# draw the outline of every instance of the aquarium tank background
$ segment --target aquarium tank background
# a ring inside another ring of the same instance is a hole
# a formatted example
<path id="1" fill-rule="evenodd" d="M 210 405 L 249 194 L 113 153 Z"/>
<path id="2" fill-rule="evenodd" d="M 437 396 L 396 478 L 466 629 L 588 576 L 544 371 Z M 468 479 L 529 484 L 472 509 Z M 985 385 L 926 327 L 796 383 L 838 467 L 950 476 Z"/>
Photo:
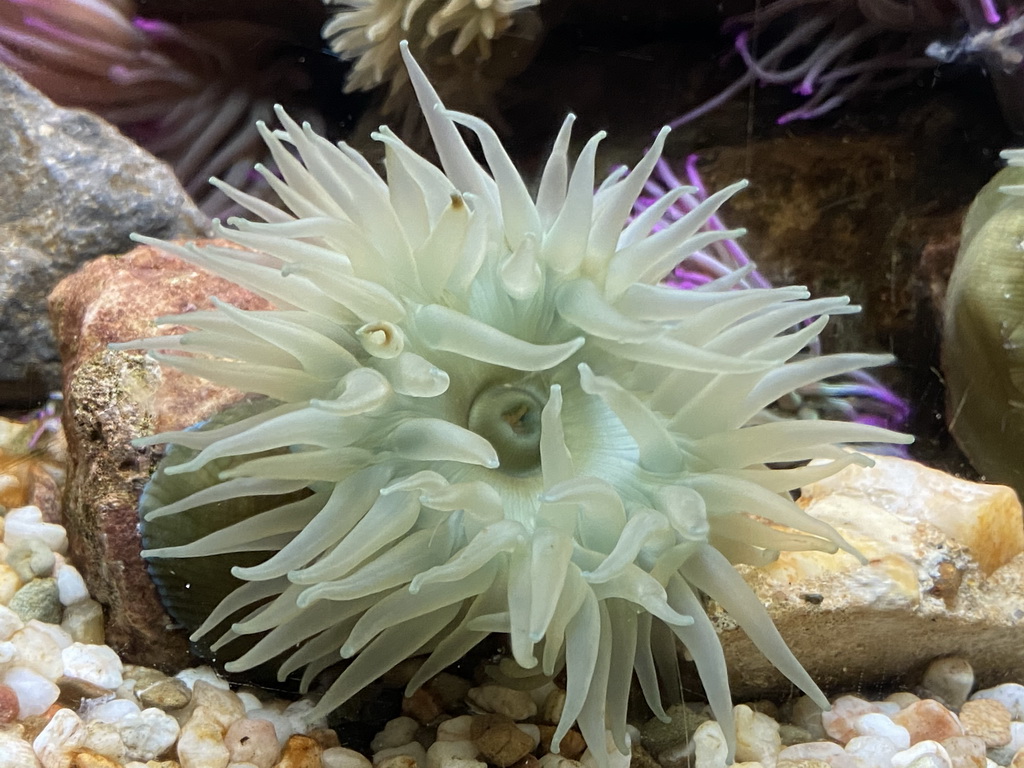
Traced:
<path id="1" fill-rule="evenodd" d="M 101 348 L 165 377 L 171 369 L 246 396 L 179 425 L 153 418 L 120 445 L 147 461 L 145 478 L 134 478 L 141 562 L 180 642 L 234 683 L 318 698 L 300 717 L 353 735 L 351 745 L 380 752 L 396 712 L 427 726 L 414 707 L 441 672 L 517 692 L 551 686 L 528 717 L 513 716 L 472 692 L 466 712 L 537 725 L 537 743 L 599 766 L 621 765 L 639 743 L 663 766 L 755 760 L 748 738 L 760 716 L 834 703 L 824 731 L 835 741 L 852 704 L 836 696 L 880 697 L 907 687 L 945 704 L 968 740 L 971 708 L 943 686 L 959 674 L 955 643 L 939 655 L 955 662 L 896 670 L 900 639 L 872 635 L 878 664 L 849 679 L 809 661 L 777 601 L 817 605 L 828 599 L 811 587 L 783 596 L 788 584 L 850 566 L 892 564 L 849 520 L 815 516 L 818 495 L 841 493 L 874 503 L 894 494 L 890 467 L 921 466 L 922 485 L 941 497 L 949 477 L 1024 488 L 1019 464 L 1021 216 L 1020 131 L 1024 130 L 1024 8 L 998 0 L 734 0 L 680 4 L 555 0 L 272 0 L 252 5 L 229 0 L 0 0 L 0 62 L 59 105 L 89 110 L 169 165 L 202 213 L 211 243 L 137 233 L 134 242 L 214 274 L 257 298 L 243 306 L 217 296 L 161 313 Z M 984 549 L 1003 523 L 957 521 L 958 489 L 938 529 L 968 543 L 964 551 L 926 555 L 929 598 L 953 612 L 970 551 L 987 577 L 1013 557 Z M 766 661 L 756 672 L 735 663 L 729 632 L 739 626 Z M 849 489 L 877 455 L 881 482 Z M 68 425 L 86 408 L 67 379 Z M 916 720 L 877 708 L 917 741 Z M 836 656 L 864 639 L 836 628 Z M 916 577 L 892 566 L 892 582 L 917 590 Z M 709 715 L 720 723 L 720 737 L 695 732 Z M 68 522 L 72 551 L 92 535 Z M 767 698 L 766 710 L 733 704 Z M 51 298 L 58 319 L 68 297 Z"/>

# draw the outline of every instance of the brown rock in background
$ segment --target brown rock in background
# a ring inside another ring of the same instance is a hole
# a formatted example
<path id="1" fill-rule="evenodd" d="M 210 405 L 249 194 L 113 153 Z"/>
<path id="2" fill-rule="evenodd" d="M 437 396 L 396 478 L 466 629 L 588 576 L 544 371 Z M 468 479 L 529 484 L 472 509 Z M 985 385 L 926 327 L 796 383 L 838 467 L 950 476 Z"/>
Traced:
<path id="1" fill-rule="evenodd" d="M 269 303 L 244 289 L 151 247 L 142 246 L 122 257 L 103 256 L 61 282 L 50 296 L 50 307 L 64 370 L 65 423 L 69 461 L 64 512 L 72 556 L 95 598 L 107 608 L 106 641 L 127 661 L 166 669 L 182 667 L 187 660 L 187 644 L 183 632 L 172 630 L 172 622 L 164 611 L 140 554 L 137 508 L 139 494 L 162 455 L 162 447 L 134 448 L 130 440 L 167 430 L 184 428 L 208 417 L 241 397 L 241 393 L 162 367 L 139 352 L 110 350 L 108 344 L 181 331 L 181 326 L 153 326 L 154 317 L 210 306 L 207 297 L 214 296 L 246 309 L 265 309 Z"/>

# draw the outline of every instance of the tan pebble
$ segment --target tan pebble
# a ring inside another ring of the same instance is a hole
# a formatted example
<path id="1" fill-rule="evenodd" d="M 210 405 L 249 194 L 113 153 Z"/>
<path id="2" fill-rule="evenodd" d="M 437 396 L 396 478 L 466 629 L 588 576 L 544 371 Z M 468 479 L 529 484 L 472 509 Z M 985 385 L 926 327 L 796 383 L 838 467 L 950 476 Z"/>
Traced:
<path id="1" fill-rule="evenodd" d="M 777 764 L 777 768 L 831 768 L 830 764 L 822 760 L 809 759 L 803 760 L 780 760 Z"/>
<path id="2" fill-rule="evenodd" d="M 971 664 L 965 658 L 954 656 L 938 658 L 930 662 L 922 677 L 921 688 L 929 695 L 939 700 L 952 709 L 958 709 L 967 699 L 974 685 L 975 677 Z"/>
<path id="3" fill-rule="evenodd" d="M 420 768 L 426 766 L 427 759 L 425 748 L 418 742 L 412 741 L 408 743 L 393 747 L 387 748 L 374 752 L 372 761 L 375 766 L 381 765 L 397 757 L 409 758 Z"/>
<path id="4" fill-rule="evenodd" d="M 532 754 L 528 754 L 523 758 L 512 766 L 510 768 L 539 768 L 540 763 L 538 758 Z"/>
<path id="5" fill-rule="evenodd" d="M 149 684 L 143 689 L 139 689 L 140 681 L 136 686 L 136 695 L 143 707 L 155 707 L 165 711 L 175 711 L 183 708 L 191 702 L 192 692 L 184 682 L 176 678 L 165 677 L 164 679 Z"/>
<path id="6" fill-rule="evenodd" d="M 426 750 L 426 768 L 448 768 L 455 760 L 468 761 L 475 761 L 480 751 L 472 741 L 436 741 Z"/>
<path id="7" fill-rule="evenodd" d="M 539 714 L 540 720 L 544 723 L 557 724 L 561 717 L 566 695 L 565 691 L 555 687 L 546 697 Z"/>
<path id="8" fill-rule="evenodd" d="M 539 768 L 582 768 L 581 763 L 578 761 L 565 758 L 560 755 L 552 753 L 549 753 L 542 756 L 538 759 L 538 764 Z"/>
<path id="9" fill-rule="evenodd" d="M 10 602 L 14 595 L 21 586 L 22 582 L 16 571 L 5 562 L 0 564 L 0 604 L 7 606 Z"/>
<path id="10" fill-rule="evenodd" d="M 280 760 L 272 768 L 322 768 L 321 747 L 315 740 L 307 736 L 296 734 L 290 736 L 284 747 Z"/>
<path id="11" fill-rule="evenodd" d="M 948 738 L 965 734 L 963 728 L 955 715 L 937 701 L 932 699 L 922 699 L 895 713 L 891 719 L 909 732 L 912 745 L 925 740 L 940 742 Z"/>
<path id="12" fill-rule="evenodd" d="M 90 752 L 79 752 L 74 758 L 71 764 L 71 768 L 120 768 L 120 764 L 106 756 Z"/>
<path id="13" fill-rule="evenodd" d="M 968 736 L 955 736 L 940 742 L 951 760 L 953 768 L 986 768 L 987 760 L 986 747 L 984 741 L 980 737 L 967 735 Z"/>
<path id="14" fill-rule="evenodd" d="M 236 694 L 231 690 L 214 685 L 204 680 L 199 679 L 193 685 L 190 706 L 196 708 L 204 708 L 208 715 L 215 719 L 223 732 L 235 721 L 242 718 L 245 714 L 244 706 Z"/>
<path id="15" fill-rule="evenodd" d="M 1013 717 L 1004 704 L 993 699 L 975 699 L 964 703 L 961 708 L 959 716 L 964 731 L 967 735 L 980 737 L 988 748 L 998 747 L 1007 744 L 1011 739 L 1010 726 Z"/>
<path id="16" fill-rule="evenodd" d="M 182 764 L 182 768 L 225 768 L 229 762 L 230 756 L 227 748 L 222 741 L 224 731 L 216 715 L 203 706 L 197 706 L 182 727 L 178 741 L 178 757 Z"/>
<path id="17" fill-rule="evenodd" d="M 371 742 L 371 750 L 376 753 L 386 749 L 397 747 L 408 743 L 412 741 L 418 728 L 416 721 L 409 717 L 403 716 L 391 720 L 386 723 L 383 730 L 377 733 Z"/>
<path id="18" fill-rule="evenodd" d="M 1009 764 L 1009 768 L 1024 768 L 1024 748 L 1017 751 L 1012 758 Z"/>
<path id="19" fill-rule="evenodd" d="M 516 725 L 508 716 L 496 715 L 480 715 L 473 719 L 472 732 L 473 741 L 485 759 L 500 768 L 507 768 L 528 754 L 534 746 L 534 740 L 520 729 Z"/>
<path id="20" fill-rule="evenodd" d="M 413 718 L 421 724 L 425 725 L 434 721 L 444 712 L 441 700 L 437 695 L 422 687 L 414 691 L 411 696 L 403 698 L 401 705 L 402 714 Z"/>
<path id="21" fill-rule="evenodd" d="M 891 702 L 897 704 L 902 709 L 922 699 L 915 694 L 908 691 L 899 691 L 889 695 L 885 699 L 886 702 Z"/>
<path id="22" fill-rule="evenodd" d="M 415 757 L 403 754 L 401 755 L 392 755 L 378 762 L 374 763 L 375 768 L 419 768 L 419 763 Z"/>
<path id="23" fill-rule="evenodd" d="M 528 691 L 515 690 L 503 686 L 489 684 L 470 689 L 467 695 L 469 702 L 484 712 L 504 715 L 514 720 L 524 720 L 537 714 L 538 709 L 536 703 L 532 699 Z"/>

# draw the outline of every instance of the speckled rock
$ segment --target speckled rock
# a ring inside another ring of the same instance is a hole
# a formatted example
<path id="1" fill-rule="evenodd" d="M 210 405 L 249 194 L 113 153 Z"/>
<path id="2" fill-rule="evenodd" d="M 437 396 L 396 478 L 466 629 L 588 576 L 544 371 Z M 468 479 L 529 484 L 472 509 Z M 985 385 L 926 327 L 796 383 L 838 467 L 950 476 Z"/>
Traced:
<path id="1" fill-rule="evenodd" d="M 875 468 L 849 468 L 828 481 L 802 490 L 801 504 L 814 516 L 831 524 L 868 559 L 863 564 L 847 553 L 786 552 L 774 563 L 762 569 L 739 566 L 793 652 L 815 680 L 825 689 L 852 689 L 919 669 L 937 657 L 957 655 L 969 661 L 981 687 L 1012 678 L 1012 673 L 1024 667 L 1024 645 L 1020 641 L 1020 622 L 1024 617 L 1024 553 L 1024 525 L 1020 506 L 1011 492 L 946 476 L 907 460 L 877 456 Z M 725 614 L 714 608 L 711 615 L 720 633 L 737 699 L 787 691 L 790 686 Z M 835 665 L 834 649 L 837 638 L 842 638 L 843 665 Z M 972 549 L 948 533 L 953 530 L 975 542 Z M 987 569 L 973 555 L 976 550 L 985 558 Z M 954 512 L 964 518 L 953 523 Z M 887 652 L 876 652 L 882 642 Z"/>
<path id="2" fill-rule="evenodd" d="M 60 108 L 4 67 L 0 65 L 0 146 L 19 150 L 0 152 L 0 187 L 5 191 L 0 200 L 0 359 L 5 360 L 0 375 L 0 402 L 32 402 L 60 385 L 60 365 L 46 313 L 46 297 L 55 282 L 88 260 L 105 253 L 120 253 L 132 248 L 128 235 L 134 231 L 167 237 L 196 236 L 205 226 L 205 219 L 190 201 L 169 167 L 142 150 L 98 117 L 87 112 Z"/>
<path id="3" fill-rule="evenodd" d="M 65 420 L 70 461 L 65 513 L 71 552 L 94 598 L 107 607 L 106 641 L 121 650 L 123 660 L 170 669 L 184 666 L 188 657 L 185 635 L 165 630 L 171 622 L 161 605 L 141 557 L 136 508 L 139 492 L 162 454 L 160 448 L 136 449 L 129 444 L 133 438 L 163 430 L 181 428 L 206 418 L 239 398 L 241 394 L 161 367 L 138 352 L 114 352 L 106 348 L 110 342 L 131 340 L 156 333 L 153 318 L 207 305 L 211 295 L 248 309 L 266 308 L 267 303 L 243 289 L 148 247 L 141 247 L 122 257 L 99 258 L 59 284 L 51 296 L 51 311 L 64 365 Z M 170 333 L 175 329 L 164 327 L 159 332 Z"/>
<path id="4" fill-rule="evenodd" d="M 57 624 L 61 619 L 61 608 L 56 580 L 52 578 L 36 578 L 21 587 L 12 597 L 9 606 L 24 621 L 29 621 L 34 619 L 48 623 Z"/>

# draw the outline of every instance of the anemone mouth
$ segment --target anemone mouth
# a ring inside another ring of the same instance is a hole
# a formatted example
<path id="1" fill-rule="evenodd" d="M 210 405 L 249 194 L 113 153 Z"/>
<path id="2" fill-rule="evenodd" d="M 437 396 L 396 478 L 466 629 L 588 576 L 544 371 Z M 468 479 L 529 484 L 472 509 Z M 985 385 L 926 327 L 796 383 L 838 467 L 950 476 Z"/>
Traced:
<path id="1" fill-rule="evenodd" d="M 485 386 L 475 397 L 468 412 L 468 428 L 489 441 L 499 457 L 499 471 L 515 476 L 535 475 L 541 468 L 540 442 L 541 436 L 541 414 L 546 401 L 531 388 L 521 384 L 502 383 Z"/>

